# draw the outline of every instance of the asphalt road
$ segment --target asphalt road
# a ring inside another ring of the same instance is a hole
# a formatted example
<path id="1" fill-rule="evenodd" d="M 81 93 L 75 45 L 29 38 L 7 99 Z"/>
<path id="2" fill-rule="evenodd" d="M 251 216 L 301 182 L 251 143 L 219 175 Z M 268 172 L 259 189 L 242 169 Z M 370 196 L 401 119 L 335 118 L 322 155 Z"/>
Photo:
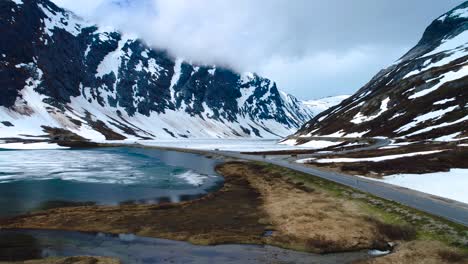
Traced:
<path id="1" fill-rule="evenodd" d="M 407 206 L 460 224 L 468 227 L 468 204 L 402 187 L 370 179 L 323 170 L 306 166 L 295 162 L 296 159 L 307 157 L 316 157 L 323 154 L 311 154 L 299 155 L 293 158 L 289 155 L 275 155 L 269 156 L 242 154 L 239 152 L 215 150 L 192 150 L 181 148 L 171 148 L 153 147 L 155 148 L 178 151 L 189 151 L 195 153 L 217 155 L 252 161 L 259 161 L 287 168 L 314 176 L 319 177 L 362 191 L 387 200 L 394 201 Z M 373 144 L 357 149 L 334 152 L 334 154 L 343 154 L 358 151 L 376 149 L 391 143 L 389 139 L 375 139 Z M 137 147 L 142 146 L 137 144 Z"/>
<path id="2" fill-rule="evenodd" d="M 440 197 L 409 189 L 369 179 L 332 172 L 309 167 L 293 162 L 282 159 L 270 159 L 267 157 L 253 155 L 241 154 L 237 152 L 221 151 L 210 151 L 211 153 L 240 159 L 255 161 L 260 161 L 291 169 L 297 171 L 329 180 L 385 199 L 397 202 L 402 204 L 446 219 L 463 225 L 468 227 L 468 204 L 463 203 Z M 379 145 L 384 143 L 380 141 Z"/>

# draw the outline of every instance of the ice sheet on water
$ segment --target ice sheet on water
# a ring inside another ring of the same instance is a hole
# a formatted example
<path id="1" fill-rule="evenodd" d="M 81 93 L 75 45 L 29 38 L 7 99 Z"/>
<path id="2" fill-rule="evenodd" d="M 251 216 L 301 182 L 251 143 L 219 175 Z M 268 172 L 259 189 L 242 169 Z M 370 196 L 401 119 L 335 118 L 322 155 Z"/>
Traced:
<path id="1" fill-rule="evenodd" d="M 0 183 L 5 183 L 15 181 L 31 181 L 56 179 L 60 180 L 92 183 L 115 184 L 122 184 L 126 185 L 141 184 L 181 186 L 184 185 L 201 185 L 206 177 L 199 174 L 193 171 L 188 171 L 178 167 L 170 166 L 152 157 L 147 157 L 130 153 L 121 152 L 117 150 L 33 150 L 24 151 L 17 150 L 11 151 L 0 151 Z"/>

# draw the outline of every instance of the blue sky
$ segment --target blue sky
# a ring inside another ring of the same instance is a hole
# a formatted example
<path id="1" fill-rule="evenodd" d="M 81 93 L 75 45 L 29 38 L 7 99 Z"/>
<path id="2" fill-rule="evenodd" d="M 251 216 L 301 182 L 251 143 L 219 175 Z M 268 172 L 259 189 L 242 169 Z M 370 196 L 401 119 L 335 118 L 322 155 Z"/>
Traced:
<path id="1" fill-rule="evenodd" d="M 352 94 L 371 79 L 378 71 L 396 60 L 417 43 L 425 28 L 436 18 L 464 1 L 456 0 L 355 0 L 288 0 L 138 0 L 52 0 L 58 5 L 69 9 L 95 22 L 137 35 L 156 48 L 166 49 L 174 55 L 197 63 L 225 65 L 239 71 L 252 71 L 275 80 L 281 89 L 294 95 L 301 99 L 310 99 L 342 94 Z"/>

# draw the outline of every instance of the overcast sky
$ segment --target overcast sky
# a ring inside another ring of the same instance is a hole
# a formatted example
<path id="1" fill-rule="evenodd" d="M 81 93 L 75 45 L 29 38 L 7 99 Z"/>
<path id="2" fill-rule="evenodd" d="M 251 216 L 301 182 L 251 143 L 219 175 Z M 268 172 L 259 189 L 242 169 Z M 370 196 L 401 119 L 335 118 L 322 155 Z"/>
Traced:
<path id="1" fill-rule="evenodd" d="M 199 63 L 224 65 L 239 71 L 252 71 L 275 80 L 281 89 L 294 95 L 301 99 L 310 99 L 342 94 L 352 94 L 368 81 L 380 70 L 399 58 L 410 48 L 415 45 L 430 22 L 441 15 L 464 1 L 458 0 L 276 0 L 82 0 L 52 0 L 58 5 L 69 9 L 90 20 L 102 25 L 111 26 L 122 31 L 135 34 L 143 39 L 153 47 L 167 49 L 171 54 Z"/>

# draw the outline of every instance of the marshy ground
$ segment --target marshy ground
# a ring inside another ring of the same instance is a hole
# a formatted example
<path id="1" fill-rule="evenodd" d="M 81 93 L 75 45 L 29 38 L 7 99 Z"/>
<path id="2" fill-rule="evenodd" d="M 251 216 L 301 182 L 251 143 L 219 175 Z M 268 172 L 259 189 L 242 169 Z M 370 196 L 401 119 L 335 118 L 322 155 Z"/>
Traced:
<path id="1" fill-rule="evenodd" d="M 322 179 L 275 166 L 261 163 L 232 161 L 219 165 L 216 170 L 225 177 L 225 184 L 220 190 L 197 200 L 173 204 L 145 205 L 95 206 L 82 206 L 53 209 L 7 219 L 0 220 L 0 228 L 50 229 L 93 232 L 103 232 L 116 234 L 131 233 L 143 236 L 189 241 L 194 244 L 209 245 L 231 243 L 267 244 L 295 250 L 319 253 L 329 253 L 369 249 L 392 250 L 393 253 L 383 257 L 365 260 L 361 263 L 468 263 L 468 229 L 464 227 L 414 210 Z M 69 263 L 89 263 L 87 262 L 65 262 Z"/>

